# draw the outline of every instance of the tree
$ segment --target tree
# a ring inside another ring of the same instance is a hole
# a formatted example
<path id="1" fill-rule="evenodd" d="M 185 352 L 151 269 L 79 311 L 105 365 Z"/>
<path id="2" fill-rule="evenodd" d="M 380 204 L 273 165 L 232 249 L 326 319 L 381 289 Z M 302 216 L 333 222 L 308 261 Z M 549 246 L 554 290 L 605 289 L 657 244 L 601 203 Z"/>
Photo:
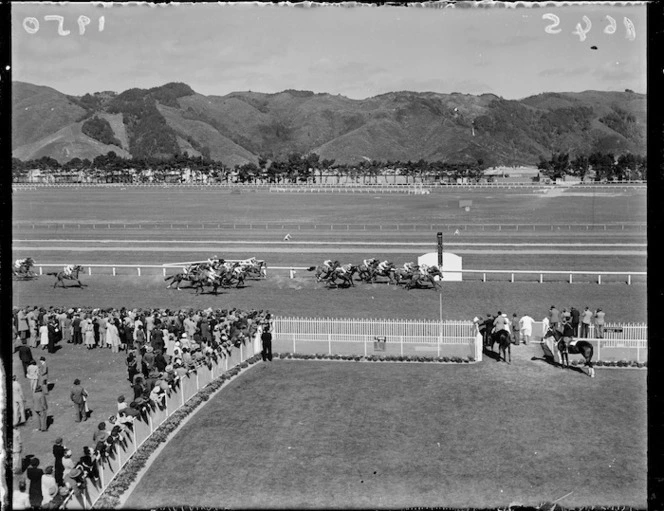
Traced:
<path id="1" fill-rule="evenodd" d="M 590 164 L 588 158 L 583 155 L 578 155 L 575 159 L 570 162 L 571 170 L 573 175 L 578 176 L 582 180 L 584 180 L 585 176 L 588 172 L 590 168 Z"/>

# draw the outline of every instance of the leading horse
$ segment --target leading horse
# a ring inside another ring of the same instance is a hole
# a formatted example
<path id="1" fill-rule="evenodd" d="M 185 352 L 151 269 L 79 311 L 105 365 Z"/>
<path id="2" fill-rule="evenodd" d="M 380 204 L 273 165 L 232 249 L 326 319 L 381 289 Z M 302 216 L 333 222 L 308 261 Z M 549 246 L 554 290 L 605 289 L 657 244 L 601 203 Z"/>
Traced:
<path id="1" fill-rule="evenodd" d="M 584 366 L 588 367 L 588 374 L 591 378 L 595 376 L 595 372 L 592 361 L 594 350 L 592 344 L 586 341 L 579 340 L 573 345 L 567 343 L 565 339 L 572 339 L 571 335 L 572 333 L 571 328 L 567 331 L 563 333 L 556 329 L 549 327 L 543 338 L 553 337 L 557 347 L 561 361 L 565 367 L 569 367 L 569 361 L 568 354 L 580 354 L 585 360 Z"/>
<path id="2" fill-rule="evenodd" d="M 492 351 L 494 351 L 493 346 L 494 344 L 498 343 L 499 349 L 498 355 L 499 353 L 498 362 L 502 358 L 506 363 L 511 364 L 511 337 L 509 332 L 502 329 L 497 331 L 490 334 L 489 338 L 489 342 Z"/>
<path id="3" fill-rule="evenodd" d="M 54 289 L 58 283 L 61 283 L 63 288 L 67 287 L 64 282 L 66 280 L 74 280 L 78 283 L 78 287 L 83 287 L 83 285 L 80 281 L 78 277 L 79 273 L 84 269 L 81 265 L 76 265 L 72 268 L 71 273 L 67 273 L 63 270 L 58 272 L 50 272 L 46 275 L 51 275 L 57 277 L 53 287 Z"/>

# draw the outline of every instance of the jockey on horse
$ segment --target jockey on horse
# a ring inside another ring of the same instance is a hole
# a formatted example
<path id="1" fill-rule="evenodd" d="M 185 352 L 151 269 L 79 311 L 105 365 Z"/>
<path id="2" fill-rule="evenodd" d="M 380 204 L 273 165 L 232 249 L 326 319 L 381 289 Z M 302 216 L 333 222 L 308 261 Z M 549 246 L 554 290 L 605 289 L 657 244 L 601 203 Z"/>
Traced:
<path id="1" fill-rule="evenodd" d="M 76 266 L 69 264 L 71 265 L 67 265 L 63 268 L 63 272 L 67 277 L 71 277 L 73 271 L 75 267 Z"/>
<path id="2" fill-rule="evenodd" d="M 18 259 L 15 261 L 14 266 L 15 270 L 19 270 L 26 264 L 28 259 L 26 258 L 24 259 Z"/>

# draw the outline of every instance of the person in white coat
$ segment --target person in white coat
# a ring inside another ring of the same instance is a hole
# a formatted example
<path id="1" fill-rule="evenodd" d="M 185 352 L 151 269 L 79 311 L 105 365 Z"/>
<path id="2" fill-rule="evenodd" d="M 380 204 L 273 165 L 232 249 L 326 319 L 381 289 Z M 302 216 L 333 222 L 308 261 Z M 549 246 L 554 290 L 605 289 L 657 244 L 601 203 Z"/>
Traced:
<path id="1" fill-rule="evenodd" d="M 519 329 L 522 343 L 528 345 L 531 339 L 532 333 L 532 327 L 534 320 L 533 318 L 526 314 L 520 318 L 519 323 Z"/>

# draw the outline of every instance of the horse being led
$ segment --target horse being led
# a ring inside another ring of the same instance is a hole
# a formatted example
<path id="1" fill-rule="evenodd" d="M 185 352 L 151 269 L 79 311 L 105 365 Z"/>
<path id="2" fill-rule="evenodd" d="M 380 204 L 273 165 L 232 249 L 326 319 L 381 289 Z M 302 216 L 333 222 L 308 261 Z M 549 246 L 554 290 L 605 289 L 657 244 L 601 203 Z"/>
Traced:
<path id="1" fill-rule="evenodd" d="M 62 271 L 58 272 L 50 272 L 46 275 L 52 275 L 56 277 L 56 281 L 53 287 L 55 288 L 59 282 L 61 283 L 63 288 L 66 287 L 64 281 L 67 280 L 74 280 L 78 283 L 78 287 L 83 287 L 83 285 L 78 278 L 79 272 L 83 271 L 83 267 L 79 265 L 66 265 Z"/>
<path id="2" fill-rule="evenodd" d="M 498 361 L 503 360 L 507 363 L 511 363 L 511 340 L 509 332 L 506 330 L 502 329 L 492 333 L 490 336 L 490 341 L 491 350 L 494 351 L 494 344 L 498 343 L 499 349 L 499 356 Z"/>
<path id="3" fill-rule="evenodd" d="M 595 376 L 595 372 L 592 361 L 592 358 L 594 350 L 592 344 L 586 341 L 578 340 L 573 344 L 573 330 L 569 324 L 565 324 L 563 333 L 556 329 L 549 328 L 545 334 L 544 339 L 551 337 L 554 338 L 559 354 L 560 359 L 565 367 L 569 367 L 569 361 L 568 354 L 580 354 L 585 360 L 584 364 L 588 369 L 588 374 L 591 378 Z"/>

